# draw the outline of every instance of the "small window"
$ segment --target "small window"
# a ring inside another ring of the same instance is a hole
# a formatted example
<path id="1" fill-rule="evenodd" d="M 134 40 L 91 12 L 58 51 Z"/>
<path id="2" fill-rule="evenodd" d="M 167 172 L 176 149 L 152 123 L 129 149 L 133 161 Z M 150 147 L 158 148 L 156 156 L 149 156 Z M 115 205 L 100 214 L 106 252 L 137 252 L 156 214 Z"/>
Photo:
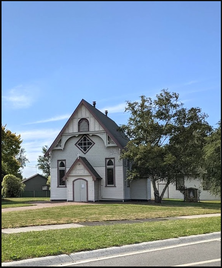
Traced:
<path id="1" fill-rule="evenodd" d="M 115 181 L 114 179 L 115 175 L 114 177 L 115 172 L 114 159 L 106 159 L 106 186 L 115 186 Z"/>
<path id="2" fill-rule="evenodd" d="M 65 186 L 66 184 L 67 183 L 63 180 L 62 179 L 65 175 L 66 170 L 65 161 L 66 160 L 60 160 L 62 161 L 58 161 L 58 186 Z"/>
<path id="3" fill-rule="evenodd" d="M 107 139 L 107 143 L 110 144 L 116 144 L 114 142 L 108 134 Z"/>
<path id="4" fill-rule="evenodd" d="M 180 190 L 180 187 L 185 185 L 184 181 L 184 177 L 178 177 L 176 180 L 176 190 Z"/>
<path id="5" fill-rule="evenodd" d="M 45 186 L 42 186 L 42 189 L 43 191 L 48 190 L 48 186 L 47 185 L 43 185 Z"/>
<path id="6" fill-rule="evenodd" d="M 81 132 L 88 132 L 89 130 L 89 123 L 87 119 L 83 118 L 79 121 L 78 126 L 78 131 Z"/>

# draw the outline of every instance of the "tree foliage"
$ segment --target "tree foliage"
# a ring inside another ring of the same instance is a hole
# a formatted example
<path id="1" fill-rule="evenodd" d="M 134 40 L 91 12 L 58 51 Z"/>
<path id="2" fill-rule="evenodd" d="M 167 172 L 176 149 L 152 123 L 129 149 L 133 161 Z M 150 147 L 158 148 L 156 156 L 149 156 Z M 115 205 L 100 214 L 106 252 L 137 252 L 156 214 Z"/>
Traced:
<path id="1" fill-rule="evenodd" d="M 203 183 L 207 183 L 207 185 L 211 194 L 221 196 L 221 121 L 218 122 L 218 127 L 214 129 L 212 133 L 206 139 L 206 144 L 204 147 L 204 159 L 202 173 L 204 178 Z"/>
<path id="2" fill-rule="evenodd" d="M 21 179 L 11 174 L 7 174 L 9 175 L 5 175 L 2 182 L 2 196 L 5 197 L 19 197 L 22 191 L 24 191 L 25 185 L 21 180 Z"/>
<path id="3" fill-rule="evenodd" d="M 49 191 L 51 188 L 51 176 L 48 176 L 46 184 L 47 185 L 49 186 Z"/>
<path id="4" fill-rule="evenodd" d="M 131 160 L 132 164 L 131 169 L 128 173 L 128 179 L 150 178 L 153 186 L 154 192 L 158 197 L 156 202 L 161 202 L 164 194 L 170 183 L 175 183 L 178 176 L 184 176 L 188 174 L 197 175 L 197 168 L 201 163 L 203 146 L 206 142 L 205 138 L 212 129 L 205 120 L 207 115 L 201 112 L 201 108 L 193 108 L 187 109 L 183 107 L 183 103 L 179 102 L 179 94 L 163 89 L 159 95 L 153 100 L 149 97 L 141 96 L 140 102 L 127 102 L 126 112 L 130 112 L 130 116 L 127 125 L 122 125 L 120 128 L 130 140 L 121 154 L 121 158 Z M 161 194 L 158 193 L 157 184 L 159 180 L 167 182 Z"/>
<path id="5" fill-rule="evenodd" d="M 37 162 L 38 160 L 38 165 L 37 163 L 38 168 L 42 170 L 43 172 L 43 174 L 47 179 L 50 175 L 50 161 L 49 157 L 45 156 L 46 151 L 47 153 L 48 147 L 47 145 L 46 145 L 42 147 L 42 154 L 44 155 L 39 156 Z"/>
<path id="6" fill-rule="evenodd" d="M 25 165 L 28 160 L 25 155 L 25 151 L 24 148 L 21 148 L 21 142 L 22 144 L 21 136 L 11 132 L 10 130 L 6 129 L 6 126 L 2 126 L 1 133 L 1 154 L 2 160 L 1 158 L 2 168 L 2 178 L 7 174 L 12 174 L 16 176 L 17 177 L 22 178 L 21 172 L 21 168 L 24 168 Z"/>

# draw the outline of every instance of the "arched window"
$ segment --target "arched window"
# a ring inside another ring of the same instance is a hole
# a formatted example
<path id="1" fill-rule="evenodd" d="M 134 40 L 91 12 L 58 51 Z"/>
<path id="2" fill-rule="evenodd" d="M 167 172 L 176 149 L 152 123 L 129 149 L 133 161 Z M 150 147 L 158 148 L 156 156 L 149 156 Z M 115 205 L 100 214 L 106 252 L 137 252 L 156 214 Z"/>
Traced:
<path id="1" fill-rule="evenodd" d="M 58 186 L 65 186 L 66 182 L 61 179 L 65 176 L 66 167 L 65 164 L 65 160 L 61 160 L 63 161 L 58 161 Z"/>
<path id="2" fill-rule="evenodd" d="M 106 186 L 115 186 L 115 178 L 114 173 L 115 175 L 115 170 L 114 159 L 106 159 Z"/>
<path id="3" fill-rule="evenodd" d="M 107 162 L 107 166 L 113 166 L 113 162 L 110 158 Z"/>
<path id="4" fill-rule="evenodd" d="M 89 131 L 89 123 L 87 119 L 83 118 L 81 119 L 80 120 L 78 124 L 78 131 L 81 132 L 85 132 Z"/>

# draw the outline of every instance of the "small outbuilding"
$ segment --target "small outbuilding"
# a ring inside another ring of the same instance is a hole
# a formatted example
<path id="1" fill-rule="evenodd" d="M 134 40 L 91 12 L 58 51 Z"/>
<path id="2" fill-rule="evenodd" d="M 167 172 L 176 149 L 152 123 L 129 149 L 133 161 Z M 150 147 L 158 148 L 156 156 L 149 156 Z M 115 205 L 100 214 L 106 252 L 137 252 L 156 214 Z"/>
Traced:
<path id="1" fill-rule="evenodd" d="M 49 197 L 50 195 L 49 186 L 45 183 L 47 183 L 47 178 L 42 175 L 38 174 L 36 174 L 22 181 L 25 185 L 25 188 L 23 194 L 22 192 L 21 197 Z"/>

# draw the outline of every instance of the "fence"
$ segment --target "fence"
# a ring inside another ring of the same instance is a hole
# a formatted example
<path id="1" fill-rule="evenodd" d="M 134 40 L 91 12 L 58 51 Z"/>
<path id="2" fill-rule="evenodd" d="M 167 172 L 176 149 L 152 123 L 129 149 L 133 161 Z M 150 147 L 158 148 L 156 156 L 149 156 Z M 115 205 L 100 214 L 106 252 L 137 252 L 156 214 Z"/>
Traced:
<path id="1" fill-rule="evenodd" d="M 45 190 L 43 191 L 25 191 L 21 193 L 20 197 L 50 197 L 50 192 L 49 190 Z"/>

